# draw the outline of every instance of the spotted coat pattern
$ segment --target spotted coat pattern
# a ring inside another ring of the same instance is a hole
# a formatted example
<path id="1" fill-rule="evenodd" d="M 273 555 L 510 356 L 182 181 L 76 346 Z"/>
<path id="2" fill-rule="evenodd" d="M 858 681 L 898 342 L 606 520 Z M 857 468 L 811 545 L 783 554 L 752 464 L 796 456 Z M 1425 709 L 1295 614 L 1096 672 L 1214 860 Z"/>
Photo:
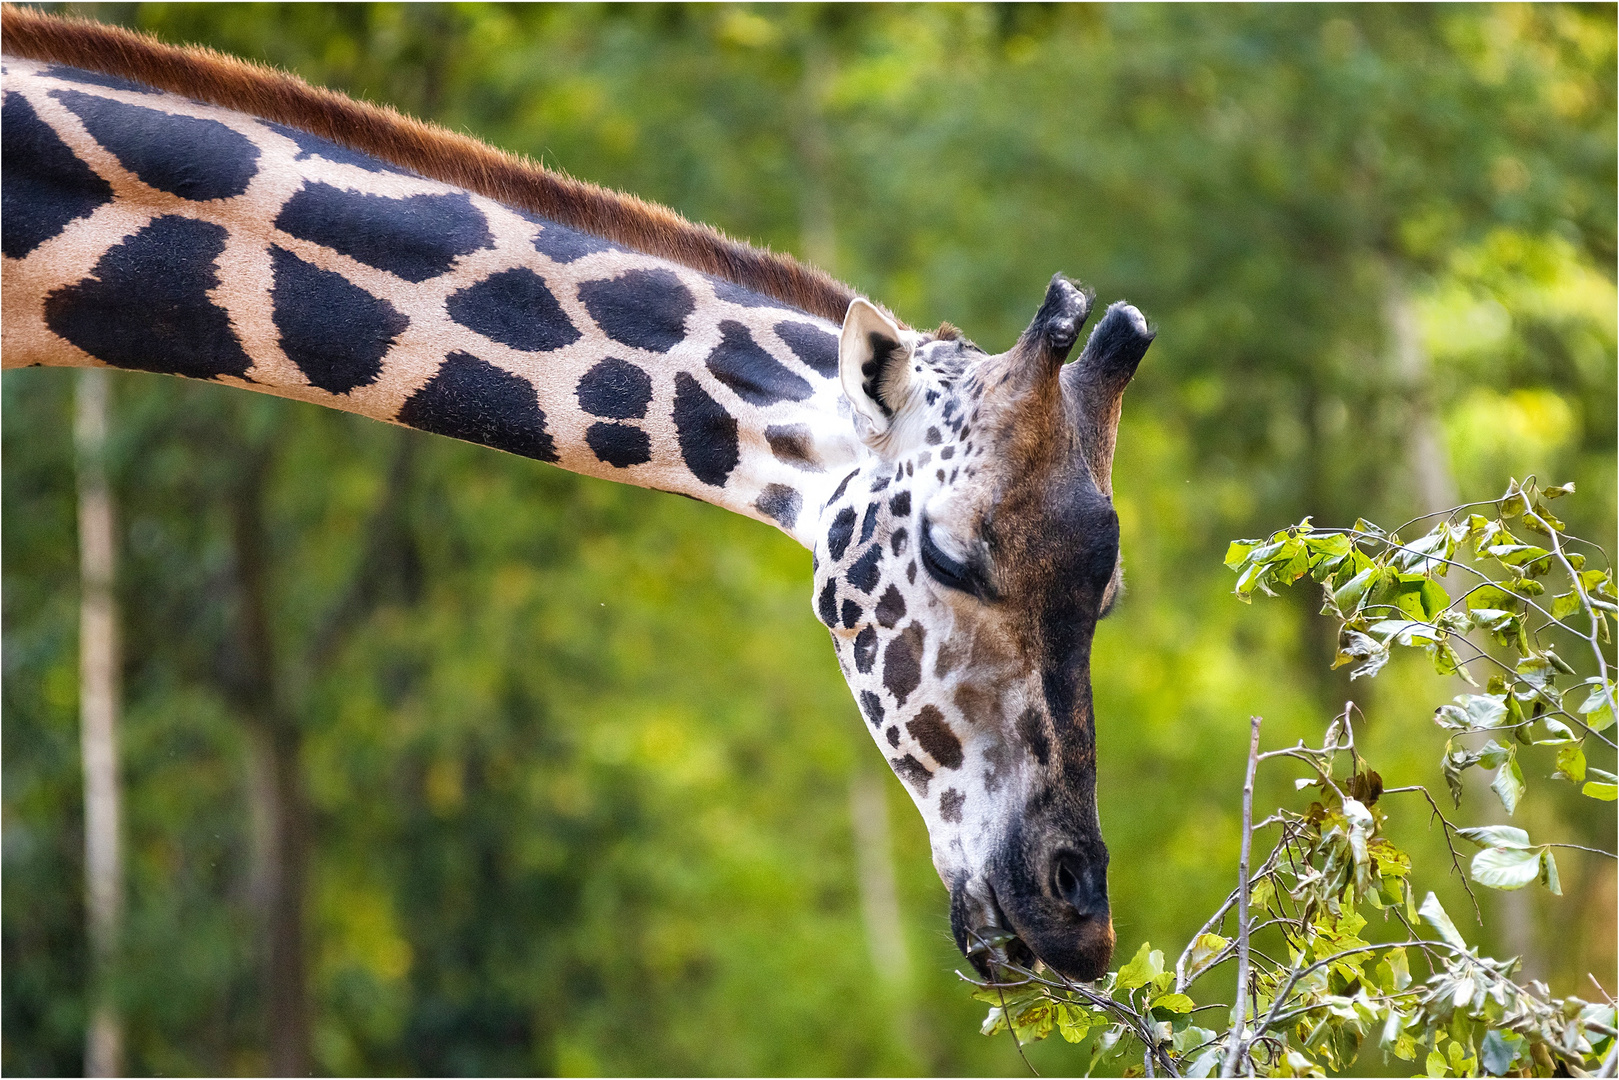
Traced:
<path id="1" fill-rule="evenodd" d="M 689 495 L 774 524 L 814 552 L 814 604 L 871 734 L 926 819 L 958 942 L 981 964 L 980 931 L 1011 927 L 1058 970 L 1087 979 L 1104 969 L 1113 944 L 1105 893 L 1106 853 L 1096 818 L 1089 685 L 1089 633 L 1117 584 L 1117 535 L 1109 477 L 1118 399 L 1152 337 L 1135 309 L 1116 304 L 1087 345 L 1080 379 L 1056 379 L 1091 302 L 1059 275 L 1030 329 L 1011 352 L 993 358 L 951 332 L 918 335 L 857 300 L 841 328 L 780 300 L 590 235 L 275 123 L 100 74 L 6 56 L 3 72 L 3 364 L 106 365 L 206 379 L 316 403 L 520 454 L 578 472 Z"/>
<path id="2" fill-rule="evenodd" d="M 104 75 L 7 57 L 4 75 L 4 359 L 6 366 L 96 363 L 203 378 L 291 397 L 496 447 L 591 475 L 687 494 L 769 522 L 808 544 L 816 523 L 804 508 L 818 503 L 860 454 L 837 382 L 837 326 L 762 295 L 411 173 L 300 131 Z"/>

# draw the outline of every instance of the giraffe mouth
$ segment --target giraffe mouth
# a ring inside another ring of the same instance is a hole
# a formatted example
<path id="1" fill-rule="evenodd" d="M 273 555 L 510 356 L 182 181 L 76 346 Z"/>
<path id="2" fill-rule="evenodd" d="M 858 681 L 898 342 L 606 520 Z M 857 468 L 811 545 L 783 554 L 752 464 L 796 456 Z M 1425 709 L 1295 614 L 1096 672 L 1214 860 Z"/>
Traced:
<path id="1" fill-rule="evenodd" d="M 967 920 L 958 931 L 958 941 L 963 953 L 978 973 L 987 979 L 994 980 L 996 966 L 1031 968 L 1037 961 L 1035 954 L 1012 927 L 990 883 L 984 882 L 985 896 L 978 897 L 980 910 L 963 912 Z"/>

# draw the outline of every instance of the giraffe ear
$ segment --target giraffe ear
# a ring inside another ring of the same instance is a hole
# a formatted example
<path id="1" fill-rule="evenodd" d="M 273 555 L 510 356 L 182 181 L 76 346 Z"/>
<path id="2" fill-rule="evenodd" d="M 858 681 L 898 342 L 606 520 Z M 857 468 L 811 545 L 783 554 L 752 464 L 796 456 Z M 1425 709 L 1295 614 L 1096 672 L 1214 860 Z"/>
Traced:
<path id="1" fill-rule="evenodd" d="M 894 320 L 869 302 L 858 298 L 851 302 L 843 324 L 839 345 L 839 364 L 842 387 L 853 408 L 863 439 L 878 436 L 886 432 L 894 415 L 905 402 L 910 382 L 910 358 L 915 349 L 916 337 L 912 332 L 902 330 Z"/>

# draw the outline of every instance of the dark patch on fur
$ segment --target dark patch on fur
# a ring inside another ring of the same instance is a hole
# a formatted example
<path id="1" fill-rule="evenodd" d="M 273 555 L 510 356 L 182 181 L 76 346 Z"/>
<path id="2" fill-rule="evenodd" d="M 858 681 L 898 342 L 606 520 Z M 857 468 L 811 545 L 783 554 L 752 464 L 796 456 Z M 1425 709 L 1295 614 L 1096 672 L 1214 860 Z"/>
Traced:
<path id="1" fill-rule="evenodd" d="M 817 601 L 816 610 L 819 620 L 830 629 L 836 626 L 838 613 L 837 606 L 837 577 L 829 577 L 822 588 Z"/>
<path id="2" fill-rule="evenodd" d="M 885 628 L 892 628 L 906 614 L 906 606 L 903 598 L 896 586 L 891 584 L 876 605 L 875 614 L 879 624 Z"/>
<path id="3" fill-rule="evenodd" d="M 878 518 L 880 505 L 877 501 L 869 504 L 863 518 L 859 542 L 863 544 L 869 541 L 874 533 Z"/>
<path id="4" fill-rule="evenodd" d="M 842 625 L 848 629 L 853 629 L 858 623 L 863 612 L 859 604 L 851 599 L 845 599 L 842 604 Z"/>
<path id="5" fill-rule="evenodd" d="M 565 264 L 587 255 L 603 251 L 622 249 L 606 240 L 588 233 L 581 232 L 525 212 L 518 211 L 526 219 L 543 227 L 531 243 L 535 250 L 553 260 Z"/>
<path id="6" fill-rule="evenodd" d="M 860 703 L 864 714 L 873 727 L 880 725 L 886 712 L 878 695 L 870 691 L 862 691 L 860 695 Z"/>
<path id="7" fill-rule="evenodd" d="M 779 461 L 807 472 L 823 472 L 823 466 L 814 448 L 813 434 L 808 426 L 803 424 L 771 425 L 766 427 L 765 436 L 772 453 Z"/>
<path id="8" fill-rule="evenodd" d="M 908 754 L 901 758 L 890 758 L 890 764 L 897 776 L 915 790 L 919 796 L 925 797 L 933 774 L 913 755 Z"/>
<path id="9" fill-rule="evenodd" d="M 773 328 L 778 337 L 808 366 L 827 379 L 836 377 L 838 369 L 838 338 L 813 325 L 794 321 L 784 321 L 776 324 Z"/>
<path id="10" fill-rule="evenodd" d="M 883 660 L 883 683 L 902 706 L 908 696 L 921 684 L 921 664 L 925 640 L 925 630 L 917 623 L 913 622 L 902 632 L 891 639 L 885 650 Z"/>
<path id="11" fill-rule="evenodd" d="M 813 395 L 813 388 L 803 379 L 786 368 L 774 357 L 755 342 L 747 328 L 740 323 L 728 320 L 719 323 L 722 339 L 708 357 L 706 363 L 710 372 L 745 401 L 758 406 L 767 406 L 783 400 L 802 401 Z"/>
<path id="12" fill-rule="evenodd" d="M 125 167 L 150 186 L 195 202 L 242 195 L 258 168 L 259 149 L 247 137 L 214 120 L 183 116 L 70 90 L 57 90 L 50 92 L 82 120 L 89 134 Z"/>
<path id="13" fill-rule="evenodd" d="M 946 790 L 940 795 L 939 808 L 941 819 L 951 824 L 960 823 L 962 819 L 962 810 L 965 800 L 964 794 L 956 789 L 951 788 Z"/>
<path id="14" fill-rule="evenodd" d="M 0 111 L 0 156 L 6 164 L 0 180 L 0 251 L 11 258 L 22 258 L 47 240 L 60 234 L 71 221 L 89 216 L 95 209 L 113 200 L 112 186 L 75 155 L 50 126 L 40 119 L 22 94 L 8 94 Z"/>
<path id="15" fill-rule="evenodd" d="M 928 754 L 944 768 L 959 769 L 964 759 L 962 743 L 949 726 L 940 710 L 932 705 L 923 705 L 915 718 L 907 722 L 906 730 Z"/>
<path id="16" fill-rule="evenodd" d="M 652 457 L 649 437 L 643 430 L 627 424 L 598 422 L 590 426 L 585 433 L 586 443 L 599 460 L 619 468 L 623 468 L 648 462 Z"/>
<path id="17" fill-rule="evenodd" d="M 380 269 L 417 284 L 449 271 L 457 258 L 494 244 L 485 220 L 466 194 L 421 195 L 394 198 L 346 190 L 312 181 L 285 203 L 274 225 L 295 237 L 326 246 L 370 266 Z"/>
<path id="18" fill-rule="evenodd" d="M 226 311 L 211 301 L 206 293 L 220 285 L 214 260 L 225 250 L 226 230 L 217 224 L 171 215 L 158 218 L 105 253 L 93 268 L 92 276 L 48 294 L 44 305 L 46 322 L 51 330 L 96 358 L 113 366 L 206 379 L 224 375 L 243 376 L 253 364 L 232 329 Z"/>
<path id="19" fill-rule="evenodd" d="M 610 338 L 629 346 L 656 352 L 666 352 L 685 338 L 685 320 L 695 309 L 695 301 L 690 291 L 673 272 L 665 269 L 630 270 L 615 278 L 584 282 L 578 286 L 578 295 L 595 321 Z"/>
<path id="20" fill-rule="evenodd" d="M 797 490 L 786 485 L 770 484 L 765 486 L 755 503 L 757 509 L 780 524 L 783 528 L 790 529 L 796 524 L 802 505 L 802 496 Z"/>
<path id="21" fill-rule="evenodd" d="M 339 274 L 316 267 L 280 247 L 272 245 L 273 286 L 271 292 L 273 317 L 282 350 L 299 368 L 311 384 L 336 395 L 374 383 L 382 370 L 382 359 L 410 321 L 387 300 L 371 295 Z"/>
<path id="22" fill-rule="evenodd" d="M 717 299 L 742 307 L 753 308 L 781 307 L 780 301 L 763 295 L 723 279 L 709 277 Z"/>
<path id="23" fill-rule="evenodd" d="M 454 321 L 495 341 L 522 351 L 550 351 L 575 343 L 581 336 L 541 277 L 527 268 L 518 267 L 496 273 L 447 297 L 446 310 Z"/>
<path id="24" fill-rule="evenodd" d="M 877 655 L 878 637 L 875 629 L 869 625 L 860 631 L 854 642 L 854 657 L 857 669 L 862 674 L 869 673 L 873 666 Z"/>
<path id="25" fill-rule="evenodd" d="M 704 391 L 695 378 L 685 372 L 678 372 L 675 377 L 676 389 L 673 411 L 682 456 L 688 467 L 700 481 L 721 488 L 740 459 L 737 420 Z"/>
<path id="26" fill-rule="evenodd" d="M 644 418 L 653 394 L 652 378 L 641 368 L 621 359 L 608 357 L 595 365 L 582 375 L 575 389 L 581 408 L 592 415 L 615 420 Z"/>
<path id="27" fill-rule="evenodd" d="M 71 67 L 56 65 L 41 71 L 42 75 L 76 83 L 150 95 L 161 93 L 152 88 L 108 74 Z"/>
<path id="28" fill-rule="evenodd" d="M 380 174 L 416 175 L 410 171 L 400 168 L 318 136 L 284 125 L 263 121 L 270 129 L 294 142 L 300 150 L 293 160 L 306 160 L 318 157 L 330 162 L 353 166 L 368 172 Z"/>
<path id="29" fill-rule="evenodd" d="M 450 353 L 435 375 L 403 404 L 396 419 L 407 426 L 549 462 L 558 460 L 534 387 L 528 380 L 503 370 L 464 351 Z"/>
<path id="30" fill-rule="evenodd" d="M 844 507 L 835 517 L 826 534 L 827 549 L 829 557 L 834 562 L 842 558 L 852 539 L 857 515 L 852 508 Z"/>
<path id="31" fill-rule="evenodd" d="M 1021 740 L 1027 747 L 1039 765 L 1045 766 L 1049 763 L 1050 745 L 1043 715 L 1036 709 L 1031 707 L 1025 710 L 1018 719 L 1018 732 Z"/>
<path id="32" fill-rule="evenodd" d="M 846 577 L 850 584 L 863 592 L 870 593 L 874 590 L 880 578 L 879 564 L 884 554 L 882 544 L 874 544 L 863 553 L 848 569 Z"/>

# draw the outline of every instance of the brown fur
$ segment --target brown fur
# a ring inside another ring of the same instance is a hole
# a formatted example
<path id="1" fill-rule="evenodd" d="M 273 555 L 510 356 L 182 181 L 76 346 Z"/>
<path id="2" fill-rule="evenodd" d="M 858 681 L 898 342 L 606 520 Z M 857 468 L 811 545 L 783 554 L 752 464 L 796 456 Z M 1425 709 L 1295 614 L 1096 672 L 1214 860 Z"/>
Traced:
<path id="1" fill-rule="evenodd" d="M 0 9 L 0 33 L 5 54 L 105 73 L 307 131 L 347 147 L 623 245 L 738 284 L 834 322 L 841 322 L 855 292 L 822 272 L 786 256 L 740 243 L 709 226 L 689 222 L 672 209 L 568 177 L 469 137 L 307 83 L 293 75 L 205 48 L 169 46 L 143 34 L 86 20 L 53 16 L 5 3 Z"/>

